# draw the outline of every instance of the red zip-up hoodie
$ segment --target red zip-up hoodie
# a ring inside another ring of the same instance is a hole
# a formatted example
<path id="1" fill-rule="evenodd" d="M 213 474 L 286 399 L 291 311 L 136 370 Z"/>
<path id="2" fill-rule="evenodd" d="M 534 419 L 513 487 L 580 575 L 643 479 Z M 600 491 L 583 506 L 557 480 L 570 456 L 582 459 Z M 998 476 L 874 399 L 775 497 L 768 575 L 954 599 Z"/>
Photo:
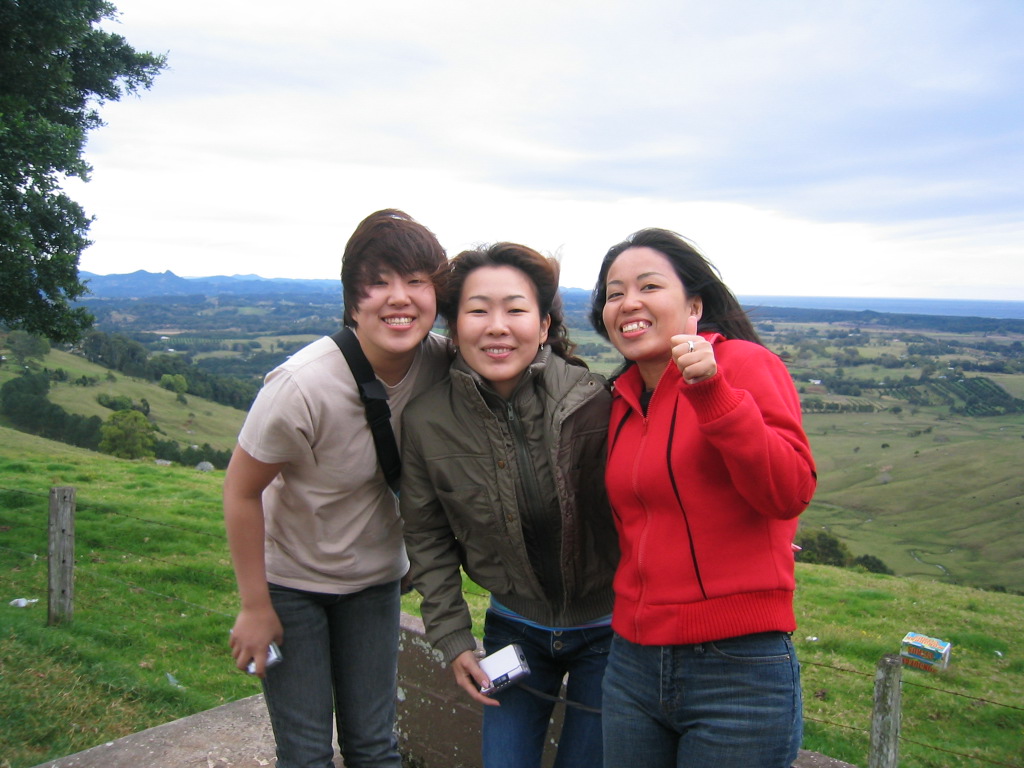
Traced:
<path id="1" fill-rule="evenodd" d="M 807 507 L 815 489 L 815 466 L 802 424 L 798 395 L 783 361 L 759 344 L 707 334 L 714 347 L 719 372 L 712 378 L 694 385 L 685 384 L 674 361 L 668 364 L 650 400 L 646 417 L 639 403 L 644 384 L 635 365 L 614 381 L 606 483 L 620 538 L 621 558 L 614 581 L 613 629 L 631 642 L 646 645 L 693 644 L 766 631 L 793 631 L 794 559 L 792 545 L 799 514 Z"/>

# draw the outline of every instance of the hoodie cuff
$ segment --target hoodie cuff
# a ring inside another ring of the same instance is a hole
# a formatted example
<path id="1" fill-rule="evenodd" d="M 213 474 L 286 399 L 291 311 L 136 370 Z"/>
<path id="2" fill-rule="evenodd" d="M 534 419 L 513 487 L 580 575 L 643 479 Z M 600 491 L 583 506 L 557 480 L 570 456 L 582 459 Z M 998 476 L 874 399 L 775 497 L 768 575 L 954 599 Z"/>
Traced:
<path id="1" fill-rule="evenodd" d="M 730 386 L 721 373 L 717 373 L 712 378 L 693 384 L 688 384 L 681 378 L 678 387 L 694 408 L 700 423 L 709 423 L 729 413 L 739 406 L 744 398 L 744 392 Z"/>
<path id="2" fill-rule="evenodd" d="M 442 638 L 434 644 L 434 649 L 440 653 L 445 663 L 450 663 L 458 656 L 462 653 L 468 650 L 477 650 L 477 644 L 476 638 L 472 634 L 471 630 L 459 630 Z"/>

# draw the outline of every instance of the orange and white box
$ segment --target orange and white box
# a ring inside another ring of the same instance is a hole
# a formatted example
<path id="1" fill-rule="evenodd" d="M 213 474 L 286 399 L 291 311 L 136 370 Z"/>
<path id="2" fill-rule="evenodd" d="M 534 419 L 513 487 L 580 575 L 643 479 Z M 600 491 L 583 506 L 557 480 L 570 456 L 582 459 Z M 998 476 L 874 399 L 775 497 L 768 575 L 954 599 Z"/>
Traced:
<path id="1" fill-rule="evenodd" d="M 903 665 L 913 667 L 931 672 L 942 670 L 948 667 L 952 644 L 946 641 L 926 636 L 916 632 L 908 632 L 903 639 L 900 654 Z"/>

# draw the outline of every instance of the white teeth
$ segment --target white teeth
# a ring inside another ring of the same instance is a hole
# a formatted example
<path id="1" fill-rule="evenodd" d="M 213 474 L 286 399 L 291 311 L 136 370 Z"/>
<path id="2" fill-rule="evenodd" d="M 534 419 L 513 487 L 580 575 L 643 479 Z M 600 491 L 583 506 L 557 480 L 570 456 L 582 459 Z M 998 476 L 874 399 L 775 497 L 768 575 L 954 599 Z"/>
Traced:
<path id="1" fill-rule="evenodd" d="M 408 317 L 403 317 L 399 318 L 385 318 L 384 320 L 385 324 L 396 326 L 401 326 L 410 325 L 413 323 L 413 319 Z"/>
<path id="2" fill-rule="evenodd" d="M 622 326 L 621 332 L 627 333 L 643 329 L 647 327 L 647 323 L 640 321 L 636 321 L 634 322 L 628 323 Z"/>
<path id="3" fill-rule="evenodd" d="M 500 348 L 484 348 L 484 352 L 488 354 L 500 354 L 505 353 L 511 351 L 507 348 L 502 347 Z"/>

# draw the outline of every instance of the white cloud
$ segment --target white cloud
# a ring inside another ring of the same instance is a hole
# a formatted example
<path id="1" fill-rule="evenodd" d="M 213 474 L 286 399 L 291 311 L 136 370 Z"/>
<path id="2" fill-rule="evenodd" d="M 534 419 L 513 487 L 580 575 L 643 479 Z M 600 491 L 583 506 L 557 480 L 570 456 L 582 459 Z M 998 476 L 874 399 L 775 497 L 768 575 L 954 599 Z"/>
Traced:
<path id="1" fill-rule="evenodd" d="M 343 243 L 359 219 L 381 207 L 401 207 L 435 230 L 451 253 L 482 240 L 515 239 L 562 255 L 564 283 L 589 288 L 601 255 L 612 244 L 644 225 L 673 228 L 700 243 L 737 293 L 1022 298 L 1024 193 L 1022 7 L 1001 0 L 821 3 L 814 0 L 691 2 L 580 0 L 555 4 L 533 0 L 497 6 L 460 0 L 376 4 L 301 0 L 295 3 L 122 0 L 120 32 L 139 50 L 169 51 L 170 68 L 143 97 L 103 106 L 107 127 L 92 135 L 93 182 L 68 188 L 97 219 L 81 268 L 97 272 L 170 269 L 178 274 L 259 273 L 269 276 L 335 277 Z"/>

